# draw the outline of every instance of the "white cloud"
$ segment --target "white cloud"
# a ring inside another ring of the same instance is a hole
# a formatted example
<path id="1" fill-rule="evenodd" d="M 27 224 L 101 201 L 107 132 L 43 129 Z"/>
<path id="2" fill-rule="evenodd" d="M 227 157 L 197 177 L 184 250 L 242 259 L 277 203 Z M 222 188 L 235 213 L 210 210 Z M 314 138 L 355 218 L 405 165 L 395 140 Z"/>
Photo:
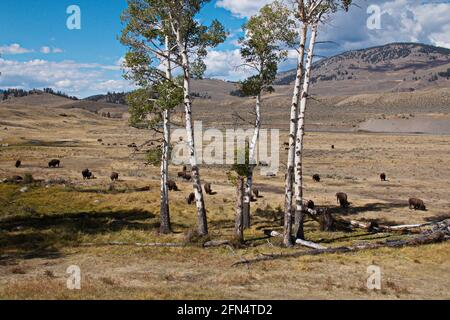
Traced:
<path id="1" fill-rule="evenodd" d="M 241 18 L 245 17 L 249 17 L 257 13 L 260 9 L 260 8 L 269 3 L 273 2 L 275 0 L 217 0 L 216 6 L 229 10 L 234 15 Z"/>
<path id="2" fill-rule="evenodd" d="M 0 79 L 0 88 L 4 89 L 9 88 L 22 88 L 26 89 L 50 87 L 62 90 L 73 95 L 84 96 L 96 93 L 101 93 L 107 91 L 125 91 L 133 88 L 129 83 L 121 78 L 121 73 L 113 73 L 109 71 L 108 67 L 114 67 L 93 63 L 77 63 L 73 61 L 67 61 L 55 62 L 41 59 L 37 59 L 26 61 L 20 61 L 8 60 L 0 58 L 0 69 L 2 72 Z"/>
<path id="3" fill-rule="evenodd" d="M 47 46 L 43 46 L 42 48 L 41 46 L 40 52 L 44 54 L 57 53 L 61 53 L 64 51 L 61 49 Z"/>
<path id="4" fill-rule="evenodd" d="M 220 51 L 213 50 L 209 51 L 205 61 L 207 68 L 205 75 L 210 78 L 214 78 L 233 81 L 241 80 L 247 77 L 252 74 L 251 71 L 242 66 L 243 62 L 241 58 L 239 48 L 234 50 Z"/>
<path id="5" fill-rule="evenodd" d="M 43 47 L 42 47 L 40 51 L 41 51 L 41 53 L 47 54 L 51 53 L 51 48 L 46 46 L 45 46 Z"/>
<path id="6" fill-rule="evenodd" d="M 13 44 L 2 46 L 0 46 L 0 54 L 11 54 L 9 55 L 23 54 L 28 53 L 33 51 L 22 47 L 21 46 L 20 44 L 15 43 Z"/>
<path id="7" fill-rule="evenodd" d="M 332 41 L 336 44 L 323 44 L 318 47 L 320 53 L 328 56 L 342 51 L 358 49 L 395 42 L 417 42 L 450 48 L 450 2 L 430 2 L 410 0 L 380 0 L 366 1 L 360 0 L 356 2 L 359 6 L 353 6 L 348 13 L 340 12 L 331 17 L 330 22 L 320 28 L 319 41 Z M 379 6 L 381 13 L 381 30 L 369 30 L 366 24 L 369 16 L 366 12 L 367 7 L 374 4 Z"/>

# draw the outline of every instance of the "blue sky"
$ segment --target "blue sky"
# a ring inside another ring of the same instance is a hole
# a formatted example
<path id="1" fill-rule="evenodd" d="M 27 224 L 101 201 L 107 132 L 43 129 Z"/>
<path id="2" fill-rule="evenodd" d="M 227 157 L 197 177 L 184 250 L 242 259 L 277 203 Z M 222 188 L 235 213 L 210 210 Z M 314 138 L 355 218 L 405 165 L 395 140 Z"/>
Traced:
<path id="1" fill-rule="evenodd" d="M 2 0 L 2 10 L 0 10 L 0 88 L 18 87 L 28 89 L 48 86 L 82 97 L 107 91 L 130 90 L 130 84 L 121 77 L 120 62 L 126 50 L 117 39 L 121 29 L 120 14 L 126 7 L 126 0 Z M 358 0 L 359 7 L 353 7 L 348 14 L 338 13 L 332 21 L 320 28 L 320 40 L 331 40 L 337 43 L 330 45 L 323 45 L 319 50 L 320 55 L 329 56 L 346 50 L 357 49 L 397 41 L 423 42 L 441 46 L 450 47 L 450 1 L 388 0 L 376 0 L 372 1 Z M 199 18 L 207 23 L 216 17 L 224 24 L 231 35 L 227 42 L 210 51 L 209 56 L 206 61 L 208 68 L 207 76 L 229 80 L 239 80 L 246 76 L 245 72 L 235 69 L 239 62 L 239 50 L 236 41 L 241 34 L 240 28 L 246 19 L 271 0 L 214 0 L 207 5 Z M 382 30 L 369 30 L 366 26 L 367 17 L 366 8 L 372 4 L 378 5 L 382 13 Z M 68 16 L 66 10 L 69 5 L 78 5 L 81 10 L 81 30 L 68 30 L 66 23 Z M 280 66 L 281 71 L 292 68 L 295 63 L 295 53 L 291 52 L 290 58 Z"/>

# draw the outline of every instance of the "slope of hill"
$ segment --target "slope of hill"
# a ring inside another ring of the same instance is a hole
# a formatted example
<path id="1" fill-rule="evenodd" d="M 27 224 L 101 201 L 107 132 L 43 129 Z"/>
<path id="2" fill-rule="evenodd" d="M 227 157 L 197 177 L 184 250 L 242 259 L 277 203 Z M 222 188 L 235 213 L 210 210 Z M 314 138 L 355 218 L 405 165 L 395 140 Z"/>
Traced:
<path id="1" fill-rule="evenodd" d="M 313 92 L 323 95 L 343 95 L 376 92 L 409 92 L 429 88 L 450 87 L 450 49 L 414 43 L 393 43 L 387 45 L 342 53 L 336 56 L 320 60 L 314 66 L 312 82 Z M 290 71 L 279 74 L 277 82 L 278 85 L 291 85 L 295 78 L 295 71 Z"/>
<path id="2" fill-rule="evenodd" d="M 107 113 L 109 112 L 112 117 L 118 118 L 128 111 L 128 106 L 121 104 L 109 103 L 100 101 L 80 100 L 74 100 L 53 94 L 45 93 L 34 93 L 26 96 L 14 98 L 10 98 L 7 100 L 0 102 L 0 107 L 3 106 L 16 107 L 14 106 L 35 107 L 63 108 L 66 109 L 81 109 L 96 113 Z"/>

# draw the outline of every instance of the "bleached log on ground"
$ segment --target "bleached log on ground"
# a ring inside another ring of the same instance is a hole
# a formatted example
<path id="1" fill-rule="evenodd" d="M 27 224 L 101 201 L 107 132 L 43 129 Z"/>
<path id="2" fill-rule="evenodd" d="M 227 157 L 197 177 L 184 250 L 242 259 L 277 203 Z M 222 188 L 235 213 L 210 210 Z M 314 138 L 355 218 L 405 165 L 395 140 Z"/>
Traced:
<path id="1" fill-rule="evenodd" d="M 314 249 L 324 250 L 327 249 L 327 248 L 319 244 L 313 242 L 300 239 L 296 239 L 295 243 L 300 245 Z M 267 229 L 266 234 L 272 237 L 283 237 L 283 234 L 280 233 L 276 231 L 272 231 L 268 230 Z"/>
<path id="2" fill-rule="evenodd" d="M 217 247 L 226 245 L 230 245 L 231 244 L 229 240 L 213 240 L 211 241 L 205 242 L 203 245 L 203 247 Z"/>
<path id="3" fill-rule="evenodd" d="M 277 260 L 287 258 L 295 258 L 305 256 L 327 254 L 340 253 L 355 252 L 363 250 L 376 249 L 384 247 L 393 248 L 399 248 L 407 246 L 415 246 L 436 243 L 450 240 L 450 232 L 448 225 L 446 227 L 434 232 L 429 233 L 418 236 L 414 236 L 409 239 L 403 240 L 388 240 L 381 242 L 371 243 L 346 247 L 340 247 L 325 249 L 317 249 L 309 251 L 302 251 L 293 253 L 275 254 L 265 254 L 259 257 L 242 261 L 235 262 L 232 266 L 236 266 L 245 264 L 247 265 L 259 262 Z"/>
<path id="4" fill-rule="evenodd" d="M 444 219 L 444 220 L 419 224 L 400 225 L 392 226 L 379 225 L 375 225 L 369 222 L 369 223 L 352 220 L 350 222 L 351 225 L 358 228 L 368 229 L 369 230 L 370 229 L 377 232 L 386 231 L 399 231 L 427 227 L 431 226 L 438 225 L 445 223 L 445 222 L 450 219 Z"/>

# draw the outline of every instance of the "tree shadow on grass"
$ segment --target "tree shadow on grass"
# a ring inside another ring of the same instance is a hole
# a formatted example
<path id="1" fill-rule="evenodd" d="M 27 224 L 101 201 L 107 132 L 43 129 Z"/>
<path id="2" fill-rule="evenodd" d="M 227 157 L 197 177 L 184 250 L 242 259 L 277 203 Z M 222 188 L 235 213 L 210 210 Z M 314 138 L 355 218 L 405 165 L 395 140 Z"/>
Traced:
<path id="1" fill-rule="evenodd" d="M 351 205 L 347 208 L 342 208 L 337 206 L 335 207 L 330 207 L 329 210 L 330 213 L 335 214 L 346 216 L 349 215 L 357 215 L 361 213 L 370 212 L 379 212 L 388 211 L 392 209 L 400 208 L 404 208 L 409 204 L 403 203 L 370 203 L 360 206 L 355 206 Z"/>
<path id="2" fill-rule="evenodd" d="M 433 216 L 429 217 L 425 217 L 424 220 L 428 222 L 439 222 L 448 219 L 450 219 L 450 214 L 440 214 Z"/>
<path id="3" fill-rule="evenodd" d="M 150 212 L 142 210 L 119 210 L 121 211 L 101 212 L 91 212 L 69 213 L 47 215 L 40 217 L 13 217 L 4 219 L 0 221 L 0 252 L 6 254 L 0 255 L 0 265 L 2 260 L 14 258 L 30 259 L 35 258 L 55 258 L 60 257 L 62 248 L 77 245 L 82 242 L 80 238 L 85 235 L 111 234 L 125 230 L 132 230 L 153 231 L 158 230 L 160 225 L 159 221 L 154 219 L 156 215 Z"/>

